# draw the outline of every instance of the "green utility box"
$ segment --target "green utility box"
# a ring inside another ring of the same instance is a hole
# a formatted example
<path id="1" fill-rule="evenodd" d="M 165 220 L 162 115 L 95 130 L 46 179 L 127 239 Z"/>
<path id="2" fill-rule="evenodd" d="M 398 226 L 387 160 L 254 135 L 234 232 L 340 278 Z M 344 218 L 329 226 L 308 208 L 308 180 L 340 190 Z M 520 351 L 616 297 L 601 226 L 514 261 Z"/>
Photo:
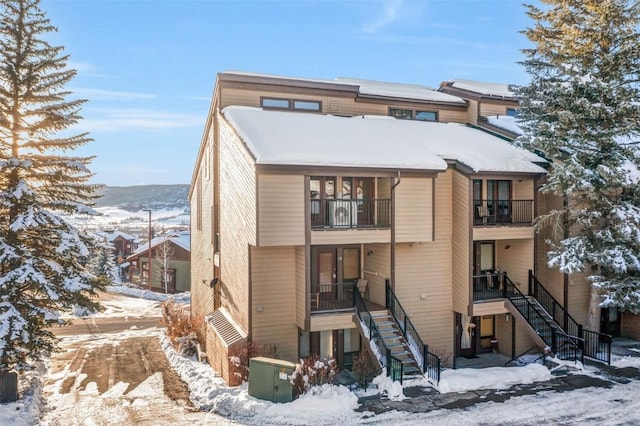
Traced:
<path id="1" fill-rule="evenodd" d="M 295 364 L 281 360 L 263 357 L 250 358 L 249 375 L 249 384 L 248 391 L 249 395 L 256 398 L 280 403 L 285 402 L 291 402 L 293 399 L 293 387 L 289 379 L 295 368 Z"/>

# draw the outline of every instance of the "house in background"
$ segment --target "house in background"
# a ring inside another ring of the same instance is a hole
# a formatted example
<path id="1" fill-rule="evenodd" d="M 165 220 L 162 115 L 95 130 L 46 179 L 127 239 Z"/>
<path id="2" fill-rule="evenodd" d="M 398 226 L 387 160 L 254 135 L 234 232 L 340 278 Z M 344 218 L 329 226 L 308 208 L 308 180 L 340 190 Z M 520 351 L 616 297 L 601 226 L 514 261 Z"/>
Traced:
<path id="1" fill-rule="evenodd" d="M 119 265 L 124 262 L 128 256 L 129 256 L 138 248 L 139 242 L 138 238 L 134 236 L 121 231 L 103 231 L 95 233 L 107 239 L 114 247 L 114 252 L 116 264 Z"/>
<path id="2" fill-rule="evenodd" d="M 311 354 L 336 358 L 340 366 L 348 368 L 357 353 L 368 348 L 371 329 L 378 330 L 373 340 L 391 365 L 403 364 L 406 372 L 430 373 L 434 356 L 451 368 L 461 359 L 492 350 L 512 358 L 532 347 L 551 347 L 565 357 L 581 358 L 580 345 L 551 318 L 544 317 L 543 287 L 531 284 L 541 266 L 532 219 L 543 209 L 537 189 L 548 166 L 544 159 L 513 147 L 503 136 L 481 130 L 469 100 L 421 86 L 352 79 L 320 80 L 228 72 L 219 74 L 193 175 L 190 197 L 192 220 L 192 315 L 209 319 L 203 331 L 209 362 L 228 380 L 228 358 L 232 346 L 247 342 L 278 345 L 280 358 L 293 361 Z M 476 108 L 484 112 L 492 96 L 486 95 Z M 506 112 L 507 100 L 497 97 L 496 104 Z"/>
<path id="3" fill-rule="evenodd" d="M 152 261 L 151 268 L 151 284 L 149 288 L 149 243 L 145 243 L 125 260 L 130 263 L 129 280 L 157 292 L 165 292 L 172 293 L 189 291 L 191 286 L 191 273 L 190 233 L 186 231 L 174 231 L 162 236 L 154 237 L 151 242 Z"/>

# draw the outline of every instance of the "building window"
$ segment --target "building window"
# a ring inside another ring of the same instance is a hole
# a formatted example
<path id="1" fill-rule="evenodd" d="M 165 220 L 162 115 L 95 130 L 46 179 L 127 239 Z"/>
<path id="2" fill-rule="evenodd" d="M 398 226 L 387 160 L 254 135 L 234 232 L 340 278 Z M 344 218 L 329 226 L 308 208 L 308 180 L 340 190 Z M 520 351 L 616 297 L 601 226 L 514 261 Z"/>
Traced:
<path id="1" fill-rule="evenodd" d="M 389 115 L 398 119 L 402 119 L 422 121 L 438 121 L 438 115 L 437 111 L 415 110 L 407 109 L 389 108 Z"/>
<path id="2" fill-rule="evenodd" d="M 415 114 L 415 120 L 422 121 L 438 121 L 438 115 L 436 111 L 416 111 Z"/>
<path id="3" fill-rule="evenodd" d="M 300 110 L 316 111 L 320 111 L 321 109 L 321 105 L 319 101 L 306 101 L 294 100 L 293 103 L 293 109 Z"/>
<path id="4" fill-rule="evenodd" d="M 515 108 L 507 108 L 506 111 L 507 116 L 514 117 L 518 116 L 519 112 L 519 110 Z"/>
<path id="5" fill-rule="evenodd" d="M 395 118 L 400 119 L 404 119 L 411 120 L 413 117 L 413 112 L 412 110 L 404 109 L 397 109 L 391 108 L 389 114 Z"/>
<path id="6" fill-rule="evenodd" d="M 288 99 L 265 98 L 261 98 L 262 107 L 265 108 L 269 108 L 288 109 L 290 108 L 290 104 Z"/>
<path id="7" fill-rule="evenodd" d="M 302 111 L 319 112 L 321 111 L 321 102 L 313 100 L 298 100 L 294 99 L 272 98 L 267 98 L 263 97 L 261 100 L 261 106 L 266 109 L 282 109 Z"/>

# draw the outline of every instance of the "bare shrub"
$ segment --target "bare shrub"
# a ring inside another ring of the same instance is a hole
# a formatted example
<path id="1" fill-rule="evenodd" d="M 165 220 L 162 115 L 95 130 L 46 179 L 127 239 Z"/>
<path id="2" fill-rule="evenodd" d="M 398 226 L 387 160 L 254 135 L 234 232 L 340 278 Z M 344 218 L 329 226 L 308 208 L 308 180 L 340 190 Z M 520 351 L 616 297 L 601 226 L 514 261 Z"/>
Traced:
<path id="1" fill-rule="evenodd" d="M 381 371 L 380 365 L 372 353 L 363 350 L 355 357 L 353 365 L 352 372 L 356 379 L 360 388 L 366 389 L 375 375 L 378 375 Z"/>
<path id="2" fill-rule="evenodd" d="M 335 359 L 322 359 L 317 355 L 312 355 L 308 357 L 300 360 L 291 376 L 290 381 L 293 386 L 294 396 L 297 397 L 307 392 L 315 386 L 320 386 L 327 383 L 331 383 L 338 372 L 338 366 Z"/>
<path id="3" fill-rule="evenodd" d="M 162 318 L 160 323 L 167 328 L 166 333 L 177 352 L 187 356 L 194 356 L 197 352 L 196 348 L 198 341 L 196 330 L 204 325 L 204 319 L 201 317 L 192 317 L 188 311 L 182 305 L 171 300 L 161 303 Z"/>
<path id="4" fill-rule="evenodd" d="M 249 359 L 256 357 L 264 357 L 277 358 L 278 345 L 272 344 L 261 344 L 257 342 L 248 342 L 244 344 L 237 346 L 231 348 L 229 358 L 229 385 L 238 386 L 249 379 Z"/>

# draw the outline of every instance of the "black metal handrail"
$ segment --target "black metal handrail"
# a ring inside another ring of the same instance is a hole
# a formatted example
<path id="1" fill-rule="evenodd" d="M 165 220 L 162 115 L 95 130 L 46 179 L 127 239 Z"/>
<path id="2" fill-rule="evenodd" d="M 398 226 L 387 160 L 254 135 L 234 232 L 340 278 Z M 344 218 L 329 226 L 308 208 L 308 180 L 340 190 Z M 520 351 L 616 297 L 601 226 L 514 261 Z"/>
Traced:
<path id="1" fill-rule="evenodd" d="M 503 274 L 498 272 L 489 272 L 472 276 L 473 284 L 473 301 L 480 301 L 506 297 L 504 296 L 504 289 Z"/>
<path id="2" fill-rule="evenodd" d="M 533 304 L 515 285 L 508 277 L 505 272 L 504 279 L 507 297 L 510 301 L 541 338 L 560 359 L 568 359 L 576 361 L 583 361 L 583 353 L 581 349 L 583 345 L 577 337 L 568 335 L 559 327 L 547 317 L 538 312 Z"/>
<path id="3" fill-rule="evenodd" d="M 361 324 L 362 324 L 368 328 L 362 332 L 368 331 L 368 340 L 376 345 L 379 355 L 384 357 L 380 362 L 383 367 L 387 366 L 389 362 L 387 358 L 388 354 L 388 349 L 383 340 L 372 316 L 359 292 L 356 291 L 354 295 L 356 311 L 356 314 Z M 363 313 L 366 314 L 366 318 L 363 318 Z M 387 374 L 389 374 L 389 369 L 387 369 Z"/>
<path id="4" fill-rule="evenodd" d="M 441 367 L 441 361 L 439 357 L 428 350 L 428 345 L 424 344 L 415 327 L 392 290 L 388 280 L 385 282 L 386 296 L 386 306 L 390 311 L 400 328 L 422 372 L 429 378 L 438 383 L 440 379 Z"/>
<path id="5" fill-rule="evenodd" d="M 345 283 L 321 284 L 312 284 L 310 293 L 311 305 L 310 309 L 312 313 L 337 311 L 352 310 L 355 306 L 354 294 L 359 292 L 355 290 L 357 285 L 353 282 L 343 282 Z"/>
<path id="6" fill-rule="evenodd" d="M 612 336 L 607 334 L 593 331 L 586 329 L 574 319 L 540 282 L 529 269 L 529 292 L 540 304 L 554 320 L 568 334 L 583 339 L 584 343 L 583 351 L 585 356 L 610 364 L 611 358 L 611 348 Z"/>
<path id="7" fill-rule="evenodd" d="M 391 221 L 391 199 L 310 199 L 311 225 L 312 228 L 332 228 L 341 229 L 364 228 L 389 228 Z"/>
<path id="8" fill-rule="evenodd" d="M 513 224 L 532 224 L 534 217 L 533 204 L 533 200 L 474 200 L 474 225 L 490 225 Z"/>

